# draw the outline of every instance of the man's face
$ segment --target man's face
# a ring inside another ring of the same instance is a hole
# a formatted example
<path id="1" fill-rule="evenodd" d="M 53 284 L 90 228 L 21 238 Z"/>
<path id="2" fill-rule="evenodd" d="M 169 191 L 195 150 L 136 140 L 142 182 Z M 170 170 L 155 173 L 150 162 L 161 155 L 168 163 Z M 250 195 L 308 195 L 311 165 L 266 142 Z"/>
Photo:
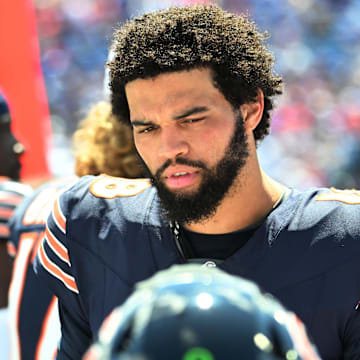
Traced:
<path id="1" fill-rule="evenodd" d="M 11 126 L 10 119 L 9 115 L 5 114 L 0 117 L 0 176 L 6 176 L 14 180 L 20 180 L 20 172 L 21 166 L 19 158 L 24 152 L 24 148 L 22 144 L 15 138 L 11 130 Z"/>
<path id="2" fill-rule="evenodd" d="M 158 189 L 160 198 L 169 218 L 184 223 L 202 221 L 213 215 L 221 201 L 227 194 L 245 163 L 248 155 L 246 137 L 242 119 L 239 111 L 235 111 L 219 90 L 213 84 L 210 69 L 192 69 L 194 70 L 162 74 L 152 79 L 137 79 L 127 84 L 125 89 L 129 106 L 131 122 L 133 126 L 135 143 L 139 153 L 150 173 L 154 183 Z"/>

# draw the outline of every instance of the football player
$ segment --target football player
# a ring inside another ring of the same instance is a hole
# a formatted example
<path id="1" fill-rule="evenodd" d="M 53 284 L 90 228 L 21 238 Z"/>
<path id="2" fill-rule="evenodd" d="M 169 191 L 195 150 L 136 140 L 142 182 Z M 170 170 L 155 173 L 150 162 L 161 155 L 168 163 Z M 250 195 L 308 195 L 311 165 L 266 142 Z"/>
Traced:
<path id="1" fill-rule="evenodd" d="M 11 128 L 11 117 L 9 108 L 7 102 L 4 97 L 0 93 L 0 308 L 7 307 L 7 297 L 8 289 L 11 273 L 11 263 L 7 254 L 7 246 L 9 235 L 8 221 L 11 218 L 16 207 L 22 200 L 25 195 L 31 193 L 32 189 L 27 185 L 19 183 L 21 166 L 20 159 L 25 150 L 23 145 L 13 134 Z"/>
<path id="2" fill-rule="evenodd" d="M 282 78 L 273 72 L 274 58 L 266 46 L 265 37 L 246 15 L 229 13 L 216 6 L 197 5 L 171 8 L 148 13 L 130 20 L 115 32 L 112 45 L 113 57 L 109 62 L 112 111 L 120 122 L 131 125 L 137 150 L 148 170 L 151 180 L 125 180 L 106 177 L 85 177 L 58 198 L 47 224 L 47 235 L 39 249 L 36 265 L 37 272 L 59 299 L 61 319 L 63 326 L 58 360 L 80 358 L 93 339 L 105 317 L 131 294 L 136 283 L 172 265 L 193 262 L 219 267 L 229 273 L 250 279 L 277 298 L 304 322 L 323 359 L 358 358 L 360 353 L 360 315 L 357 305 L 360 299 L 360 228 L 357 223 L 360 216 L 360 197 L 357 191 L 315 188 L 300 191 L 283 185 L 270 177 L 260 167 L 257 155 L 257 144 L 269 133 L 271 113 L 276 97 L 282 93 Z"/>
<path id="3" fill-rule="evenodd" d="M 60 327 L 58 316 L 57 299 L 34 274 L 32 264 L 41 239 L 45 233 L 45 223 L 55 200 L 75 179 L 71 177 L 66 179 L 57 179 L 41 186 L 19 206 L 10 222 L 11 236 L 10 241 L 12 252 L 15 257 L 12 279 L 9 294 L 9 317 L 11 352 L 11 359 L 34 360 L 51 359 L 55 357 L 60 336 Z M 88 174 L 97 175 L 103 173 L 115 176 L 137 177 L 143 174 L 142 164 L 138 160 L 129 128 L 115 121 L 111 114 L 111 106 L 106 102 L 101 101 L 91 108 L 87 116 L 80 125 L 79 129 L 74 133 L 73 140 L 75 160 L 75 172 L 79 177 Z M 50 238 L 51 234 L 46 232 L 46 236 Z M 61 251 L 54 243 L 55 248 Z"/>

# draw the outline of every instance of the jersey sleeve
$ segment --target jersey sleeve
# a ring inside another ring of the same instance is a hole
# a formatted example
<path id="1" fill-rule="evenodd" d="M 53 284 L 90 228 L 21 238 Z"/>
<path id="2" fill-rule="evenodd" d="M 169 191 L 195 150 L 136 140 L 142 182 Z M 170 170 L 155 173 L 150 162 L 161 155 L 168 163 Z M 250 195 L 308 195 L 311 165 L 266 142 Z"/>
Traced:
<path id="1" fill-rule="evenodd" d="M 60 327 L 57 300 L 43 283 L 35 275 L 33 269 L 34 258 L 44 236 L 46 221 L 52 209 L 53 202 L 68 185 L 68 179 L 61 181 L 51 181 L 44 184 L 33 192 L 31 196 L 26 197 L 16 209 L 14 214 L 9 222 L 10 236 L 8 243 L 14 250 L 14 258 L 9 296 L 9 329 L 12 358 L 52 358 L 57 348 L 60 335 Z M 32 324 L 30 333 L 28 324 Z"/>
<path id="2" fill-rule="evenodd" d="M 86 176 L 79 179 L 77 183 L 60 195 L 54 203 L 52 212 L 48 218 L 44 238 L 37 252 L 35 267 L 38 276 L 58 298 L 59 302 L 62 332 L 62 336 L 57 359 L 80 359 L 95 338 L 104 319 L 116 306 L 121 304 L 131 292 L 135 283 L 149 276 L 155 269 L 150 246 L 142 246 L 144 242 L 143 222 L 138 220 L 138 196 L 150 196 L 144 190 L 150 187 L 148 182 L 134 180 L 130 185 L 126 179 Z M 148 266 L 138 266 L 137 258 L 144 254 L 141 258 L 145 258 Z"/>
<path id="3" fill-rule="evenodd" d="M 48 218 L 45 231 L 45 235 L 39 248 L 37 254 L 34 264 L 34 268 L 37 276 L 43 280 L 54 294 L 58 297 L 59 301 L 60 317 L 62 329 L 62 335 L 58 351 L 57 360 L 68 359 L 79 359 L 86 350 L 92 339 L 89 324 L 80 298 L 77 284 L 68 250 L 69 242 L 67 231 L 67 223 L 66 214 L 67 204 L 65 194 L 61 194 L 54 203 L 52 212 Z"/>

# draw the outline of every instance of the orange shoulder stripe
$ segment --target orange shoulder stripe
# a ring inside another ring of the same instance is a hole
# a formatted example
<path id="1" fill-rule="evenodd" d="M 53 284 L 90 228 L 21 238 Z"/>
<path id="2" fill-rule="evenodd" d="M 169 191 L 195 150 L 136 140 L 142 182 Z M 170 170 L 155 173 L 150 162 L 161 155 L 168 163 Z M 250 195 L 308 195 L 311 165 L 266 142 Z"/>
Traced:
<path id="1" fill-rule="evenodd" d="M 13 215 L 14 209 L 2 208 L 0 208 L 0 217 L 8 219 Z"/>
<path id="2" fill-rule="evenodd" d="M 9 237 L 10 233 L 9 228 L 7 225 L 0 224 L 0 236 L 7 237 Z"/>
<path id="3" fill-rule="evenodd" d="M 55 222 L 60 229 L 63 233 L 66 233 L 66 219 L 63 214 L 60 208 L 59 202 L 57 197 L 54 203 L 53 212 L 53 217 Z"/>
<path id="4" fill-rule="evenodd" d="M 56 238 L 49 229 L 47 225 L 46 227 L 45 234 L 45 238 L 47 241 L 49 245 L 59 258 L 65 262 L 70 266 L 71 266 L 70 261 L 68 254 L 68 252 L 64 245 L 58 240 Z"/>
<path id="5" fill-rule="evenodd" d="M 41 262 L 45 270 L 46 270 L 51 274 L 58 279 L 69 289 L 74 292 L 78 294 L 79 292 L 74 278 L 63 271 L 47 257 L 42 243 L 40 247 L 38 255 Z"/>
<path id="6" fill-rule="evenodd" d="M 23 196 L 19 195 L 11 194 L 1 191 L 0 192 L 0 200 L 7 203 L 11 205 L 17 206 L 23 200 Z"/>

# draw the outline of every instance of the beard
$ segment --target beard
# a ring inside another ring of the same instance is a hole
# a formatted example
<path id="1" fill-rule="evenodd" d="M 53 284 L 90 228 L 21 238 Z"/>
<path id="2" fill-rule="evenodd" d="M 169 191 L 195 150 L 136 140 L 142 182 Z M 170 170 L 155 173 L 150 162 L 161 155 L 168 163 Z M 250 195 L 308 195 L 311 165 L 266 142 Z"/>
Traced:
<path id="1" fill-rule="evenodd" d="M 213 167 L 209 168 L 201 161 L 194 161 L 179 157 L 174 160 L 167 160 L 155 174 L 152 174 L 145 163 L 143 163 L 153 184 L 157 189 L 163 211 L 168 220 L 173 222 L 175 221 L 181 224 L 200 222 L 205 221 L 215 214 L 216 210 L 221 202 L 227 194 L 241 170 L 244 166 L 249 155 L 248 148 L 247 137 L 242 117 L 239 111 L 235 118 L 235 129 L 223 156 Z M 198 189 L 190 193 L 182 193 L 178 191 L 172 191 L 168 189 L 161 179 L 161 174 L 173 163 L 191 166 L 202 170 L 202 179 Z"/>

